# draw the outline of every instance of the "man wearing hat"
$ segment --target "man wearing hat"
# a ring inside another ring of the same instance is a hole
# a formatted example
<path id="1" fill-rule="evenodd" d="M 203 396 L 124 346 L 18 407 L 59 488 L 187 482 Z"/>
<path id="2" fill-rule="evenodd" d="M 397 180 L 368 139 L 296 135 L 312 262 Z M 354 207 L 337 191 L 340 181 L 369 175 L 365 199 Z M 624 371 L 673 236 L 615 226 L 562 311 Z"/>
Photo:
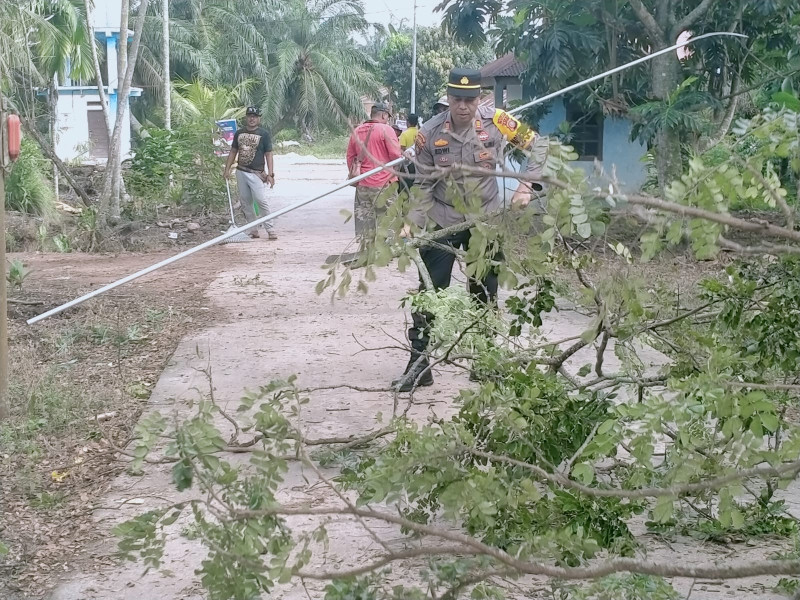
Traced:
<path id="1" fill-rule="evenodd" d="M 401 156 L 399 140 L 389 123 L 391 116 L 391 109 L 385 103 L 377 103 L 372 106 L 369 120 L 355 128 L 350 137 L 346 155 L 347 165 L 352 175 L 356 169 L 360 173 L 364 173 Z M 355 233 L 361 241 L 369 241 L 369 237 L 375 234 L 379 207 L 377 206 L 379 197 L 392 183 L 397 181 L 397 177 L 389 170 L 383 170 L 357 183 L 354 204 Z"/>
<path id="2" fill-rule="evenodd" d="M 236 177 L 241 205 L 248 223 L 256 219 L 253 204 L 257 203 L 262 216 L 270 213 L 267 198 L 266 184 L 274 188 L 275 178 L 273 163 L 273 147 L 270 133 L 261 126 L 261 109 L 255 106 L 246 108 L 245 127 L 237 129 L 234 135 L 231 149 L 223 175 L 227 180 L 230 176 L 234 161 L 238 159 Z M 279 236 L 274 232 L 272 220 L 263 224 L 269 240 L 277 240 Z M 256 238 L 260 237 L 257 230 L 249 230 L 249 236 Z"/>
<path id="3" fill-rule="evenodd" d="M 444 112 L 449 109 L 449 105 L 447 95 L 444 95 L 434 104 L 433 109 L 433 115 L 435 116 Z"/>
<path id="4" fill-rule="evenodd" d="M 481 79 L 480 71 L 469 69 L 453 69 L 449 76 L 447 91 L 448 110 L 434 117 L 423 126 L 417 135 L 415 146 L 418 192 L 408 217 L 413 226 L 422 229 L 442 229 L 465 221 L 465 215 L 454 207 L 453 197 L 463 199 L 467 205 L 479 199 L 482 211 L 487 214 L 499 211 L 503 207 L 494 170 L 505 162 L 503 150 L 509 143 L 529 154 L 526 173 L 536 179 L 541 176 L 546 158 L 548 142 L 505 111 L 480 105 Z M 409 391 L 416 385 L 432 385 L 433 379 L 425 353 L 428 343 L 431 314 L 414 312 L 409 337 L 412 347 L 411 358 L 402 377 L 393 383 L 401 391 Z M 428 246 L 419 251 L 436 289 L 447 288 L 450 284 L 455 255 L 441 245 L 467 250 L 472 233 L 468 230 L 439 240 L 440 247 Z M 469 290 L 481 303 L 495 302 L 498 286 L 497 272 L 491 272 L 481 281 L 469 280 Z M 532 190 L 541 191 L 541 184 L 521 182 L 511 202 L 523 206 L 529 203 Z M 486 174 L 468 173 L 453 168 L 461 166 L 485 170 Z M 412 235 L 411 226 L 406 225 L 401 235 L 405 237 Z M 421 281 L 420 290 L 426 289 Z"/>

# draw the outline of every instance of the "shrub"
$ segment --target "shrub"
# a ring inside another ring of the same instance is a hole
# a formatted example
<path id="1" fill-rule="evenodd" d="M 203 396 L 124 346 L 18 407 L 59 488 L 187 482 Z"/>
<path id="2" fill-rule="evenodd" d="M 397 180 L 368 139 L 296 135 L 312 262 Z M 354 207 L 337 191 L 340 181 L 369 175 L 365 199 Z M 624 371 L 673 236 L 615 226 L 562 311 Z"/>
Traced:
<path id="1" fill-rule="evenodd" d="M 5 205 L 7 210 L 12 210 L 36 216 L 47 216 L 55 210 L 54 206 L 55 196 L 49 179 L 44 175 L 48 168 L 48 163 L 34 142 L 24 138 L 22 142 L 20 157 L 12 166 L 10 173 L 6 180 L 5 195 Z"/>
<path id="2" fill-rule="evenodd" d="M 184 143 L 179 132 L 173 132 L 162 129 L 149 129 L 150 137 L 144 139 L 137 148 L 131 165 L 130 182 L 131 191 L 138 195 L 146 196 L 164 191 L 169 185 L 170 178 L 181 172 L 182 168 L 189 162 Z"/>
<path id="3" fill-rule="evenodd" d="M 137 198 L 131 209 L 140 212 L 151 203 L 161 204 L 167 201 L 193 205 L 204 212 L 225 199 L 222 175 L 224 160 L 216 155 L 211 133 L 201 126 L 188 124 L 171 131 L 150 129 L 150 137 L 143 141 L 136 151 L 128 178 L 131 190 Z"/>

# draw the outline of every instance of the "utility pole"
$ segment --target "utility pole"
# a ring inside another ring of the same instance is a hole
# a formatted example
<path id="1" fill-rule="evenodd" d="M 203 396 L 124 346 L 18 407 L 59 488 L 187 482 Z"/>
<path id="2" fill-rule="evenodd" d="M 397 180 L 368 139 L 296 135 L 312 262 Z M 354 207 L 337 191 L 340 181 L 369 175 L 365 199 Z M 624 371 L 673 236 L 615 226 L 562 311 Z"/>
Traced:
<path id="1" fill-rule="evenodd" d="M 8 346 L 6 259 L 5 195 L 5 181 L 6 169 L 9 164 L 7 151 L 8 141 L 6 102 L 5 97 L 0 93 L 0 423 L 9 417 L 8 387 L 9 373 Z"/>
<path id="2" fill-rule="evenodd" d="M 165 120 L 165 130 L 171 130 L 171 88 L 170 65 L 170 43 L 169 20 L 169 0 L 162 0 L 162 52 L 164 85 L 163 85 Z"/>
<path id="3" fill-rule="evenodd" d="M 412 58 L 412 73 L 411 96 L 411 108 L 410 106 L 411 113 L 416 113 L 416 81 L 417 59 L 417 25 L 416 21 L 417 5 L 417 1 L 414 0 L 413 15 L 413 35 Z"/>

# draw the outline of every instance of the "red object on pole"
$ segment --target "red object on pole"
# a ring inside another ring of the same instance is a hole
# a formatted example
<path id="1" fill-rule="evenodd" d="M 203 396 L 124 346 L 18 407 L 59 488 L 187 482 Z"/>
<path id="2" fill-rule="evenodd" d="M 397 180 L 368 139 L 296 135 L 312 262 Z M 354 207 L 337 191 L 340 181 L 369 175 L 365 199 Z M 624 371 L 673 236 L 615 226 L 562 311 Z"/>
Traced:
<path id="1" fill-rule="evenodd" d="M 18 115 L 10 114 L 7 118 L 8 150 L 8 154 L 11 161 L 15 161 L 20 156 L 21 140 L 22 135 L 21 130 L 21 122 Z"/>

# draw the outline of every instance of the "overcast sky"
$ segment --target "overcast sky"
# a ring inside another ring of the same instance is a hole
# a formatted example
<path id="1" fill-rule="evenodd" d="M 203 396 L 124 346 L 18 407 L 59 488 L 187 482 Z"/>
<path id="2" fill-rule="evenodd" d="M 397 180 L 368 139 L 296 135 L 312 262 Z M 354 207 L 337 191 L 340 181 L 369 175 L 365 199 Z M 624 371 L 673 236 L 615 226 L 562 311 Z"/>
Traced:
<path id="1" fill-rule="evenodd" d="M 406 19 L 409 26 L 412 24 L 414 0 L 364 0 L 365 16 L 369 22 L 387 25 L 391 23 L 397 25 L 402 19 Z M 429 26 L 441 24 L 442 12 L 434 13 L 433 10 L 442 0 L 417 0 L 417 24 L 421 26 Z"/>

